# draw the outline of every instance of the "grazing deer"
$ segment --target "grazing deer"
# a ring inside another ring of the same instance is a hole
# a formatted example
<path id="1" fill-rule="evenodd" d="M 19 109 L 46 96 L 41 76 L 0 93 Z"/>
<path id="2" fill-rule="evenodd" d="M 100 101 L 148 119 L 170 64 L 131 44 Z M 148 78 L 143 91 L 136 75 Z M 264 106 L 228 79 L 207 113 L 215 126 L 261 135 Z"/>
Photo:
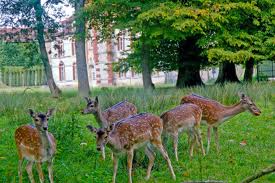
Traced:
<path id="1" fill-rule="evenodd" d="M 87 104 L 86 108 L 82 111 L 82 114 L 90 114 L 90 113 L 94 114 L 98 124 L 99 124 L 100 127 L 106 127 L 117 121 L 118 121 L 132 115 L 137 114 L 137 109 L 135 105 L 127 101 L 123 101 L 116 104 L 103 111 L 101 111 L 100 104 L 97 96 L 96 95 L 95 100 L 93 100 L 87 97 L 85 97 Z"/>
<path id="2" fill-rule="evenodd" d="M 259 116 L 261 112 L 259 108 L 255 105 L 249 97 L 244 94 L 240 94 L 240 102 L 236 103 L 235 105 L 229 106 L 225 106 L 216 101 L 200 96 L 195 94 L 191 94 L 182 98 L 181 103 L 181 104 L 186 103 L 192 103 L 199 106 L 202 110 L 203 111 L 202 116 L 202 120 L 207 122 L 208 128 L 208 141 L 207 152 L 209 152 L 210 148 L 211 132 L 211 128 L 213 128 L 215 136 L 216 148 L 219 153 L 219 151 L 218 125 L 219 126 L 220 125 L 227 120 L 247 110 L 251 113 L 256 116 Z"/>
<path id="3" fill-rule="evenodd" d="M 35 126 L 29 125 L 23 125 L 16 129 L 15 134 L 15 138 L 19 159 L 18 173 L 19 175 L 19 182 L 22 183 L 22 165 L 24 157 L 28 161 L 26 167 L 27 172 L 31 183 L 35 182 L 33 177 L 32 170 L 33 163 L 36 163 L 37 169 L 39 176 L 40 182 L 44 182 L 44 177 L 41 166 L 43 162 L 48 162 L 48 170 L 50 182 L 53 183 L 53 172 L 52 168 L 53 164 L 53 158 L 56 151 L 56 144 L 54 136 L 48 131 L 48 121 L 49 117 L 53 114 L 54 109 L 49 109 L 46 114 L 40 113 L 35 113 L 31 108 L 29 110 L 30 115 L 33 119 Z"/>
<path id="4" fill-rule="evenodd" d="M 82 114 L 87 114 L 91 113 L 95 115 L 96 120 L 100 127 L 107 127 L 113 123 L 137 113 L 137 109 L 135 105 L 126 101 L 123 101 L 116 104 L 110 107 L 104 111 L 102 113 L 99 101 L 97 96 L 96 95 L 95 100 L 93 100 L 87 97 L 85 97 L 87 104 L 86 108 L 82 111 Z M 105 161 L 105 149 L 102 149 L 102 157 Z"/>
<path id="5" fill-rule="evenodd" d="M 176 178 L 169 158 L 167 153 L 162 144 L 161 136 L 163 128 L 162 120 L 157 116 L 147 113 L 142 113 L 121 120 L 105 128 L 101 128 L 97 129 L 89 125 L 87 127 L 91 132 L 96 133 L 96 138 L 97 150 L 101 151 L 106 144 L 110 148 L 114 154 L 113 163 L 114 167 L 113 172 L 113 183 L 115 183 L 116 176 L 118 165 L 118 156 L 122 153 L 126 153 L 127 155 L 129 182 L 132 183 L 132 162 L 133 158 L 134 150 L 145 146 L 145 152 L 149 159 L 149 164 L 148 166 L 146 179 L 150 179 L 151 170 L 154 162 L 155 156 L 154 152 L 149 145 L 152 145 L 158 149 L 167 162 L 169 168 L 174 180 Z"/>
<path id="6" fill-rule="evenodd" d="M 173 140 L 174 154 L 175 152 L 176 161 L 178 161 L 178 155 L 177 151 L 178 141 L 179 132 L 186 130 L 188 134 L 192 139 L 190 146 L 190 157 L 194 156 L 193 155 L 193 150 L 195 142 L 200 146 L 203 155 L 205 155 L 205 153 L 201 137 L 200 129 L 200 125 L 202 114 L 202 110 L 197 105 L 191 104 L 185 104 L 178 106 L 162 114 L 161 117 L 163 121 L 163 126 L 164 130 L 163 134 L 172 136 Z"/>

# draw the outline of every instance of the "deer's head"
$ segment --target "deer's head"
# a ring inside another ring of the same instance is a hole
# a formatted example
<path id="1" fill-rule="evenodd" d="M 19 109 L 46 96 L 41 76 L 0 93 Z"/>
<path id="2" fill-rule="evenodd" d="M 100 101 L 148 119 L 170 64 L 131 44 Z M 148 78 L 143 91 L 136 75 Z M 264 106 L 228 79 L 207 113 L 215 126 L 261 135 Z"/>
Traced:
<path id="1" fill-rule="evenodd" d="M 106 144 L 108 143 L 109 139 L 109 135 L 113 128 L 114 124 L 113 124 L 108 127 L 104 128 L 98 128 L 98 129 L 90 125 L 87 125 L 87 127 L 91 132 L 96 134 L 96 142 L 97 150 L 99 151 L 103 151 L 104 149 Z"/>
<path id="2" fill-rule="evenodd" d="M 87 97 L 85 97 L 87 104 L 86 108 L 84 110 L 83 108 L 82 114 L 91 114 L 89 113 L 96 114 L 98 112 L 99 108 L 99 103 L 98 98 L 96 95 L 95 100 L 93 100 Z"/>
<path id="3" fill-rule="evenodd" d="M 259 116 L 261 113 L 260 109 L 256 106 L 256 105 L 249 97 L 242 93 L 239 94 L 240 98 L 240 101 L 242 105 L 243 108 L 247 110 L 251 113 L 256 116 Z"/>
<path id="4" fill-rule="evenodd" d="M 29 113 L 33 120 L 35 125 L 38 130 L 44 132 L 48 130 L 48 123 L 49 117 L 51 117 L 53 115 L 54 109 L 49 109 L 45 114 L 43 113 L 37 113 L 35 112 L 31 109 L 29 109 Z"/>

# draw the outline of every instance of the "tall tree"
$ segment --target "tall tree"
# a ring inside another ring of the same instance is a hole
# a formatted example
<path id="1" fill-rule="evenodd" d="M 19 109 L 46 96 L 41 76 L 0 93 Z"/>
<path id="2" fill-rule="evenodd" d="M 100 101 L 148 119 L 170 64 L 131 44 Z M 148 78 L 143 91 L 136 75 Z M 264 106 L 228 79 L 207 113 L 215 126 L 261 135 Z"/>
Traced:
<path id="1" fill-rule="evenodd" d="M 150 53 L 150 43 L 148 43 L 148 39 L 141 28 L 136 24 L 137 19 L 136 19 L 139 14 L 153 6 L 155 4 L 164 1 L 152 1 L 154 0 L 146 1 L 140 1 L 136 0 L 132 1 L 116 0 L 98 0 L 94 1 L 91 1 L 87 7 L 87 14 L 89 17 L 89 21 L 91 25 L 101 32 L 102 39 L 108 39 L 112 36 L 112 32 L 116 29 L 121 29 L 119 30 L 127 29 L 131 31 L 132 38 L 136 38 L 141 46 L 135 54 L 139 58 L 138 63 L 142 73 L 143 79 L 143 84 L 144 88 L 150 90 L 154 88 L 154 83 L 153 85 L 151 76 L 152 72 L 152 67 L 150 67 L 151 58 Z M 139 36 L 135 36 L 138 32 Z"/>
<path id="2" fill-rule="evenodd" d="M 223 13 L 224 17 L 227 21 L 223 22 L 222 29 L 211 36 L 211 40 L 205 41 L 207 42 L 211 41 L 213 43 L 208 50 L 208 57 L 211 62 L 222 62 L 219 76 L 217 82 L 232 81 L 238 81 L 236 74 L 234 63 L 239 64 L 244 64 L 245 68 L 244 81 L 251 82 L 253 74 L 254 64 L 259 61 L 272 58 L 272 48 L 274 48 L 274 44 L 269 44 L 274 41 L 275 27 L 275 2 L 271 0 L 259 0 L 253 1 L 249 0 L 243 1 L 240 0 L 228 3 L 218 3 L 215 5 L 217 9 Z"/>
<path id="3" fill-rule="evenodd" d="M 49 63 L 49 60 L 45 44 L 45 29 L 48 33 L 52 32 L 57 25 L 54 19 L 47 13 L 46 8 L 52 8 L 52 12 L 56 12 L 56 15 L 60 15 L 59 9 L 53 8 L 56 4 L 57 5 L 63 1 L 59 0 L 47 0 L 44 5 L 41 4 L 41 0 L 10 0 L 8 1 L 4 0 L 0 0 L 0 26 L 14 27 L 21 28 L 29 28 L 26 30 L 36 29 L 36 40 L 38 41 L 39 45 L 41 59 L 43 63 L 47 79 L 47 82 L 53 97 L 58 97 L 61 91 L 57 86 L 53 78 L 52 71 L 51 67 Z"/>
<path id="4" fill-rule="evenodd" d="M 85 0 L 75 0 L 74 4 L 75 10 L 76 23 L 75 24 L 75 34 L 76 42 L 75 40 L 76 50 L 76 59 L 77 65 L 78 83 L 78 87 L 79 95 L 82 96 L 89 96 L 90 92 L 89 82 L 87 69 L 86 52 L 85 41 L 86 36 L 85 31 L 86 33 L 86 28 L 85 17 L 80 14 L 84 11 L 83 10 L 85 5 Z"/>

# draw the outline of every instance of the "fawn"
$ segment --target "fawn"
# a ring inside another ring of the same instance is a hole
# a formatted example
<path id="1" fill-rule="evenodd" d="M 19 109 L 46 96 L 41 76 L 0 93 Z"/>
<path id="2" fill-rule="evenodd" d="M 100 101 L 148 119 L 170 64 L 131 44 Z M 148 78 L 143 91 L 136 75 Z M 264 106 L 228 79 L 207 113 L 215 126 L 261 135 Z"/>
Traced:
<path id="1" fill-rule="evenodd" d="M 22 165 L 24 157 L 28 161 L 26 166 L 26 170 L 31 183 L 35 182 L 33 177 L 32 170 L 33 163 L 35 162 L 37 166 L 37 170 L 39 175 L 40 182 L 44 182 L 44 177 L 41 166 L 42 162 L 48 162 L 48 167 L 49 179 L 51 183 L 53 183 L 53 169 L 52 171 L 53 163 L 53 158 L 56 151 L 56 144 L 54 136 L 48 131 L 48 120 L 50 116 L 52 116 L 54 109 L 49 109 L 46 114 L 42 113 L 36 113 L 31 109 L 29 109 L 29 114 L 33 119 L 35 126 L 29 125 L 23 125 L 16 129 L 15 133 L 15 137 L 16 145 L 19 157 L 18 173 L 19 175 L 19 182 L 22 183 Z"/>
<path id="2" fill-rule="evenodd" d="M 164 136 L 167 135 L 171 136 L 173 139 L 173 144 L 175 155 L 176 161 L 178 161 L 178 152 L 177 154 L 178 140 L 179 132 L 183 131 L 181 130 L 186 130 L 188 134 L 192 139 L 190 146 L 190 157 L 194 156 L 193 155 L 193 150 L 195 142 L 200 146 L 203 155 L 205 155 L 205 152 L 203 147 L 203 143 L 201 137 L 200 129 L 200 125 L 202 114 L 202 110 L 197 105 L 191 104 L 184 104 L 176 107 L 166 112 L 161 115 L 162 121 L 163 119 Z"/>
<path id="3" fill-rule="evenodd" d="M 126 101 L 123 101 L 112 106 L 102 112 L 100 106 L 100 104 L 97 96 L 96 95 L 95 100 L 93 100 L 87 97 L 85 97 L 87 104 L 86 108 L 82 111 L 82 114 L 87 114 L 91 113 L 95 115 L 96 120 L 100 127 L 107 127 L 113 123 L 129 116 L 133 115 L 137 113 L 137 109 L 135 105 Z M 102 157 L 105 161 L 105 149 L 102 149 Z"/>
<path id="4" fill-rule="evenodd" d="M 202 110 L 202 120 L 207 122 L 208 128 L 208 141 L 207 152 L 209 152 L 210 148 L 211 132 L 211 128 L 213 128 L 215 136 L 216 148 L 219 153 L 219 145 L 218 130 L 218 126 L 220 125 L 227 120 L 247 110 L 251 113 L 256 116 L 259 116 L 261 113 L 260 109 L 253 102 L 249 97 L 242 93 L 240 93 L 240 102 L 236 103 L 235 105 L 229 106 L 225 106 L 216 101 L 206 98 L 195 94 L 187 95 L 189 96 L 184 96 L 181 101 L 181 104 L 186 103 L 192 103 L 199 106 Z"/>
<path id="5" fill-rule="evenodd" d="M 162 144 L 161 135 L 163 130 L 163 126 L 162 121 L 158 116 L 152 114 L 146 113 L 142 113 L 121 120 L 116 123 L 114 123 L 108 127 L 102 128 L 97 129 L 92 126 L 88 125 L 87 128 L 89 128 L 91 132 L 96 133 L 96 138 L 97 150 L 101 151 L 106 144 L 111 149 L 114 154 L 113 163 L 113 183 L 115 183 L 117 170 L 118 166 L 118 158 L 119 154 L 123 153 L 127 154 L 127 163 L 129 179 L 129 182 L 132 183 L 132 163 L 134 150 L 145 146 L 145 154 L 149 157 L 149 162 L 147 172 L 146 179 L 150 179 L 151 170 L 154 162 L 155 156 L 154 152 L 150 145 L 152 145 L 158 149 L 167 162 L 169 168 L 174 180 L 176 178 L 168 155 Z"/>

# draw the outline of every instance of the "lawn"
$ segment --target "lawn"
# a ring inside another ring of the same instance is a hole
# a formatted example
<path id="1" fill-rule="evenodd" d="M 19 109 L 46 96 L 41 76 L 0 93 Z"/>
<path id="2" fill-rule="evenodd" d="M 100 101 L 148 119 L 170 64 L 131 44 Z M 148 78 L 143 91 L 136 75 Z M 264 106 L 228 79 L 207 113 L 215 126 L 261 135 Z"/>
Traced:
<path id="1" fill-rule="evenodd" d="M 192 92 L 215 99 L 226 105 L 237 103 L 239 99 L 237 92 L 242 91 L 252 98 L 263 113 L 258 117 L 253 116 L 248 112 L 243 113 L 222 124 L 219 129 L 220 133 L 221 154 L 216 152 L 213 140 L 210 153 L 203 157 L 199 151 L 195 151 L 194 157 L 191 161 L 188 155 L 187 137 L 186 133 L 181 135 L 179 146 L 179 162 L 175 161 L 170 141 L 168 145 L 168 150 L 177 178 L 176 182 L 207 180 L 221 180 L 227 182 L 239 182 L 248 176 L 270 165 L 275 162 L 275 83 L 256 83 L 252 85 L 244 85 L 230 84 L 222 86 L 212 86 L 178 89 L 167 87 L 159 87 L 152 93 L 146 93 L 140 88 L 99 88 L 92 90 L 92 96 L 98 95 L 103 109 L 125 99 L 135 104 L 140 112 L 149 112 L 159 115 L 163 112 L 172 108 L 179 104 L 181 97 Z M 11 92 L 7 90 L 0 92 L 0 182 L 9 183 L 18 182 L 17 169 L 18 159 L 14 139 L 15 129 L 21 125 L 32 123 L 26 109 L 31 108 L 37 111 L 46 112 L 47 108 L 56 107 L 56 112 L 49 122 L 49 131 L 53 133 L 57 140 L 57 152 L 54 162 L 54 181 L 63 183 L 112 182 L 112 163 L 109 149 L 107 149 L 106 160 L 102 160 L 100 154 L 95 147 L 95 137 L 86 128 L 87 123 L 96 125 L 93 115 L 83 115 L 79 112 L 86 106 L 85 100 L 76 96 L 76 91 L 70 90 L 64 91 L 62 97 L 58 99 L 51 98 L 48 92 L 33 89 L 28 91 L 16 90 Z M 149 182 L 173 182 L 165 162 L 158 152 Z M 146 169 L 148 161 L 141 150 L 137 155 L 137 162 L 133 170 L 133 182 L 145 182 Z M 117 178 L 117 182 L 127 182 L 126 157 L 120 159 Z M 275 173 L 259 179 L 254 182 L 275 182 Z M 206 148 L 206 126 L 202 126 L 204 144 Z M 27 174 L 24 170 L 23 175 L 24 182 L 28 182 Z M 33 169 L 36 181 L 39 181 L 37 171 Z M 47 175 L 47 167 L 43 165 L 44 174 Z M 247 141 L 245 147 L 239 144 L 243 141 Z"/>

